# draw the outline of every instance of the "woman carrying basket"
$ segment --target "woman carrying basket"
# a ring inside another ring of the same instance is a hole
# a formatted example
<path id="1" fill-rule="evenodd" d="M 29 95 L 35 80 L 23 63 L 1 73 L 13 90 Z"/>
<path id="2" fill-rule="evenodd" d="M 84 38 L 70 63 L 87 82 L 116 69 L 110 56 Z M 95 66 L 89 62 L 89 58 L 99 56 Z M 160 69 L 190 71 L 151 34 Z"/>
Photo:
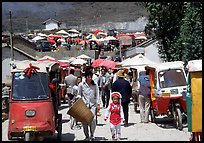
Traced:
<path id="1" fill-rule="evenodd" d="M 99 89 L 97 83 L 96 85 L 92 79 L 92 77 L 93 73 L 89 70 L 86 70 L 85 73 L 85 82 L 81 82 L 78 87 L 78 93 L 77 97 L 81 97 L 85 103 L 91 111 L 93 113 L 94 117 L 90 124 L 89 125 L 85 124 L 82 121 L 83 126 L 83 130 L 86 138 L 84 139 L 87 140 L 94 140 L 94 135 L 96 127 L 96 110 L 99 109 L 100 109 L 100 104 Z M 90 137 L 89 135 L 89 131 L 88 126 L 90 129 Z"/>

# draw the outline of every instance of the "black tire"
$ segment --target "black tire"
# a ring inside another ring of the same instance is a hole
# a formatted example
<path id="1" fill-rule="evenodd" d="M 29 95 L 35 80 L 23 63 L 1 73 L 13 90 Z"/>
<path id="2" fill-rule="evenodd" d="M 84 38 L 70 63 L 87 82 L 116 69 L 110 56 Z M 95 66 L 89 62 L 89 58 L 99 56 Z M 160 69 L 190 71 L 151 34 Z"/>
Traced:
<path id="1" fill-rule="evenodd" d="M 174 115 L 174 123 L 176 128 L 180 130 L 184 129 L 183 128 L 182 121 L 182 117 L 181 113 L 180 108 L 176 107 L 174 112 L 176 112 L 172 115 Z"/>
<path id="2" fill-rule="evenodd" d="M 155 117 L 154 110 L 152 109 L 150 109 L 150 113 L 151 121 L 152 123 L 156 123 L 156 118 Z"/>
<path id="3" fill-rule="evenodd" d="M 58 132 L 57 136 L 57 140 L 61 141 L 62 129 L 62 118 L 60 118 L 58 119 L 58 123 L 57 132 Z"/>
<path id="4" fill-rule="evenodd" d="M 26 132 L 24 138 L 25 141 L 30 141 L 30 133 L 28 132 Z"/>

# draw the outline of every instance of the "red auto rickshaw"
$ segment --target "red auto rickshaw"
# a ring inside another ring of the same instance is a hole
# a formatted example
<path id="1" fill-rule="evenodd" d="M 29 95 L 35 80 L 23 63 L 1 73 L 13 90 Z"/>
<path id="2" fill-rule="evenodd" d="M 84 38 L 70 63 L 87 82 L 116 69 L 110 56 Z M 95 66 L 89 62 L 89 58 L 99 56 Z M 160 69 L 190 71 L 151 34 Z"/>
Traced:
<path id="1" fill-rule="evenodd" d="M 172 62 L 168 62 L 159 64 L 152 66 L 146 66 L 145 68 L 150 71 L 149 74 L 150 74 L 151 98 L 151 104 L 150 111 L 151 121 L 155 123 L 156 122 L 156 118 L 154 117 L 161 115 L 166 115 L 170 118 L 173 119 L 176 129 L 183 130 L 182 117 L 183 114 L 186 118 L 187 117 L 186 110 L 186 101 L 187 100 L 183 99 L 183 93 L 186 93 L 187 86 L 186 85 L 186 77 L 184 69 L 183 62 L 179 61 L 176 61 Z"/>
<path id="2" fill-rule="evenodd" d="M 27 141 L 40 139 L 37 137 L 43 138 L 46 136 L 51 136 L 55 135 L 55 131 L 59 132 L 58 133 L 56 138 L 61 139 L 62 127 L 62 114 L 58 114 L 58 97 L 59 97 L 57 92 L 58 84 L 57 82 L 59 70 L 59 63 L 55 62 L 45 61 L 42 62 L 25 60 L 23 61 L 14 61 L 11 71 L 12 75 L 12 82 L 9 107 L 9 116 L 8 139 L 11 140 L 17 138 L 25 139 L 23 140 Z"/>

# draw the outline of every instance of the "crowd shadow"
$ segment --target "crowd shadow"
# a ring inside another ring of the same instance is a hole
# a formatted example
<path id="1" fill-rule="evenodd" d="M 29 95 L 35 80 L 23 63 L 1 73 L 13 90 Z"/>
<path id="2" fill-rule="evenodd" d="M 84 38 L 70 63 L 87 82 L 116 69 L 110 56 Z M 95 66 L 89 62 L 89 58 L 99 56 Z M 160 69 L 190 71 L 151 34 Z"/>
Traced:
<path id="1" fill-rule="evenodd" d="M 128 127 L 133 126 L 137 123 L 128 123 Z M 121 125 L 124 126 L 124 124 Z"/>
<path id="2" fill-rule="evenodd" d="M 63 105 L 63 107 L 61 103 L 61 106 L 58 107 L 60 111 L 64 109 L 68 109 L 68 105 Z"/>
<path id="3" fill-rule="evenodd" d="M 159 127 L 166 129 L 173 129 L 174 128 L 175 129 L 176 128 L 174 123 L 173 119 L 172 119 L 168 117 L 164 116 L 165 117 L 157 118 L 156 119 L 156 125 Z M 187 123 L 187 119 L 182 119 L 183 128 L 187 128 L 188 127 Z"/>
<path id="4" fill-rule="evenodd" d="M 71 133 L 65 133 L 67 134 L 62 134 L 62 138 L 61 141 L 74 141 L 75 137 L 75 135 Z"/>
<path id="5" fill-rule="evenodd" d="M 62 123 L 66 123 L 70 121 L 70 119 L 62 119 Z"/>

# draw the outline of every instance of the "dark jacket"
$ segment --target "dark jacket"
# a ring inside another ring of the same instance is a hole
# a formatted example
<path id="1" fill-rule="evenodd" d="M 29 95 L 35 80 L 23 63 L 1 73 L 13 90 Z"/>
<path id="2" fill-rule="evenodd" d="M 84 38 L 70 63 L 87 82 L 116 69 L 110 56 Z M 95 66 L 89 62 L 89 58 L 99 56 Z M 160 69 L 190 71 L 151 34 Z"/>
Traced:
<path id="1" fill-rule="evenodd" d="M 129 82 L 122 78 L 119 78 L 113 83 L 112 88 L 112 92 L 119 92 L 122 96 L 121 102 L 130 102 L 131 95 L 132 93 L 132 89 Z"/>

